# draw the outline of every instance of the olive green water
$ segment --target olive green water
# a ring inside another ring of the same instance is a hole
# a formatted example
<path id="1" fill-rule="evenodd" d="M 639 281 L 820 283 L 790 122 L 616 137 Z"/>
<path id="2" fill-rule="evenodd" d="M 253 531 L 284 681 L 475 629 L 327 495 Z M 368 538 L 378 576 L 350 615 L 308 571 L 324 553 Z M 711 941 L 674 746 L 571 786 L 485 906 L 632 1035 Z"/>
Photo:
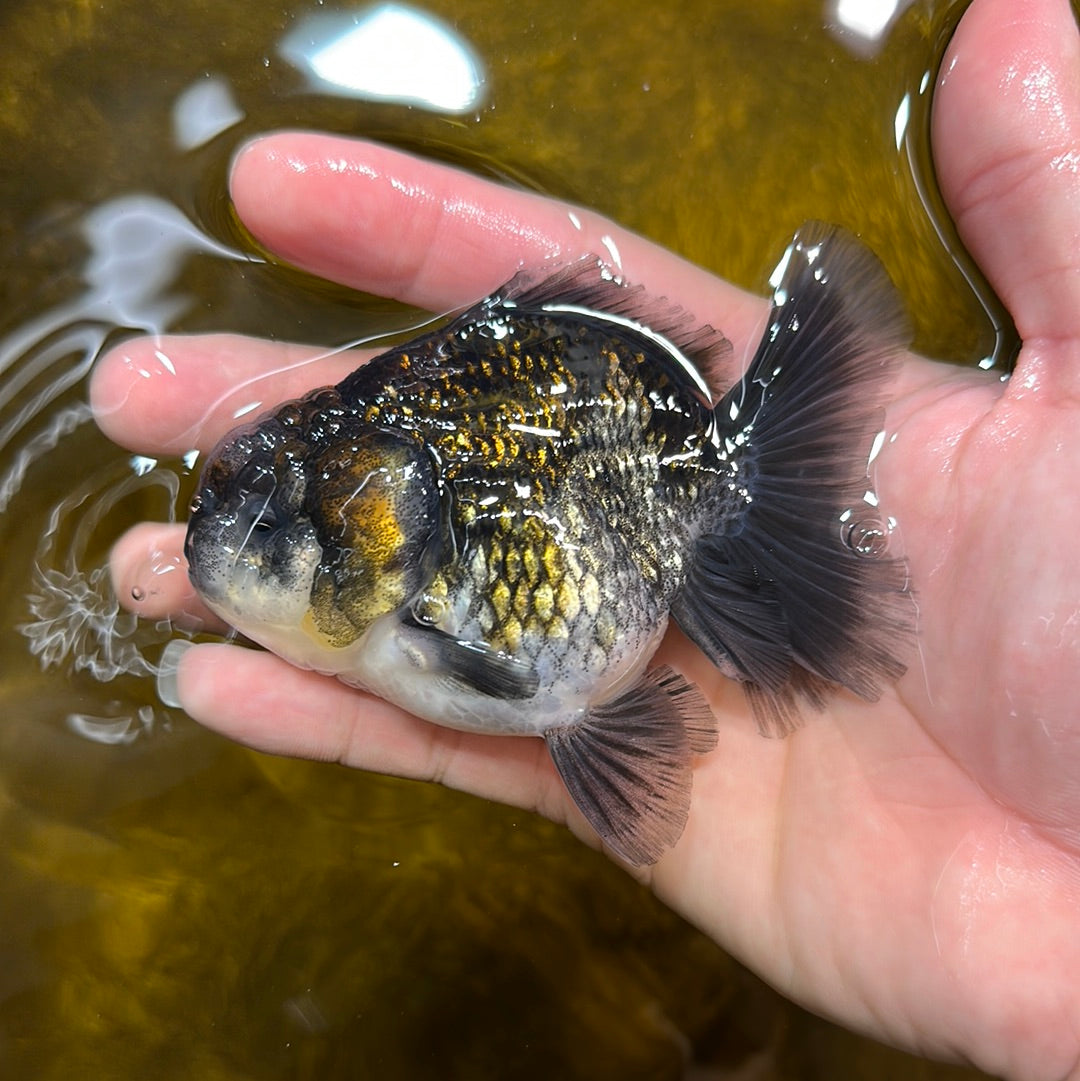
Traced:
<path id="1" fill-rule="evenodd" d="M 155 700 L 151 669 L 171 628 L 135 625 L 117 612 L 101 572 L 109 545 L 134 520 L 181 515 L 192 481 L 183 462 L 133 459 L 98 436 L 85 411 L 85 374 L 102 347 L 130 332 L 236 330 L 333 343 L 401 328 L 412 314 L 258 261 L 230 216 L 224 184 L 229 156 L 248 135 L 295 124 L 372 136 L 593 206 L 742 285 L 760 289 L 791 231 L 806 217 L 833 219 L 859 231 L 883 257 L 910 305 L 921 350 L 970 365 L 1010 349 L 950 254 L 951 233 L 936 204 L 925 148 L 931 74 L 962 4 L 920 3 L 905 12 L 873 56 L 823 28 L 824 0 L 699 0 L 679 5 L 519 0 L 439 0 L 427 6 L 471 45 L 486 74 L 483 100 L 460 115 L 311 91 L 278 47 L 306 14 L 331 12 L 329 3 L 251 0 L 6 0 L 0 14 L 0 678 L 0 1076 L 27 1078 L 335 1079 L 340 1078 L 943 1078 L 975 1075 L 927 1064 L 848 1035 L 791 1007 L 564 832 L 530 817 L 434 788 L 260 756 L 219 740 Z"/>

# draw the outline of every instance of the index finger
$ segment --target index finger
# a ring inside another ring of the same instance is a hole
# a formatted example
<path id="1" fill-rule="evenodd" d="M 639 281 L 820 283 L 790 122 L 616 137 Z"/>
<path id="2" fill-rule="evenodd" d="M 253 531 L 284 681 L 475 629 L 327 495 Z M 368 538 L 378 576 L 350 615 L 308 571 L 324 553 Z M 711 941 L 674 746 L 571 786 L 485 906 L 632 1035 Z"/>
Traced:
<path id="1" fill-rule="evenodd" d="M 598 254 L 622 269 L 627 280 L 672 299 L 731 338 L 739 358 L 763 320 L 763 302 L 592 212 L 499 184 L 372 143 L 307 133 L 283 133 L 256 140 L 239 152 L 230 181 L 237 210 L 258 240 L 306 270 L 410 304 L 443 312 L 468 305 L 497 288 L 522 267 Z M 127 341 L 100 359 L 91 383 L 91 401 L 100 427 L 117 443 L 149 453 L 181 453 L 192 448 L 208 449 L 243 416 L 318 386 L 336 383 L 371 353 L 340 352 L 219 335 L 199 338 L 144 338 Z"/>
<path id="2" fill-rule="evenodd" d="M 475 301 L 497 289 L 520 269 L 553 261 L 568 262 L 586 255 L 599 255 L 635 283 L 658 295 L 669 294 L 703 320 L 724 316 L 723 332 L 734 340 L 750 332 L 760 320 L 758 299 L 722 282 L 674 254 L 587 209 L 504 185 L 374 143 L 313 133 L 284 132 L 256 139 L 238 153 L 231 175 L 231 189 L 237 211 L 254 236 L 280 256 L 322 277 L 441 313 Z"/>

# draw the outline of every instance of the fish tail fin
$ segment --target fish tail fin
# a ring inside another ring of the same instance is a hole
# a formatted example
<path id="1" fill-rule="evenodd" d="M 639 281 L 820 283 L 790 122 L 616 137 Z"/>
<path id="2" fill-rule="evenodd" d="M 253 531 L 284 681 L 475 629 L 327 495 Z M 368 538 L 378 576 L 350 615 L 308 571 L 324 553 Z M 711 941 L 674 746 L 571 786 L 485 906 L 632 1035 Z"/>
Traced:
<path id="1" fill-rule="evenodd" d="M 607 847 L 628 863 L 637 866 L 652 864 L 681 837 L 689 812 L 693 755 L 709 752 L 717 742 L 716 721 L 701 692 L 669 667 L 661 666 L 647 671 L 633 687 L 612 701 L 593 707 L 582 721 L 544 732 L 551 758 L 576 805 Z"/>
<path id="2" fill-rule="evenodd" d="M 800 230 L 778 268 L 769 323 L 745 375 L 716 405 L 719 448 L 735 466 L 744 500 L 719 528 L 698 538 L 686 585 L 672 610 L 681 627 L 725 673 L 744 681 L 756 720 L 763 731 L 782 735 L 798 724 L 800 700 L 820 709 L 831 686 L 842 685 L 868 701 L 878 699 L 883 683 L 900 677 L 915 618 L 904 561 L 884 554 L 888 531 L 878 516 L 868 474 L 873 447 L 882 427 L 883 397 L 898 352 L 907 339 L 907 325 L 896 293 L 883 267 L 858 241 L 834 227 L 813 223 Z"/>

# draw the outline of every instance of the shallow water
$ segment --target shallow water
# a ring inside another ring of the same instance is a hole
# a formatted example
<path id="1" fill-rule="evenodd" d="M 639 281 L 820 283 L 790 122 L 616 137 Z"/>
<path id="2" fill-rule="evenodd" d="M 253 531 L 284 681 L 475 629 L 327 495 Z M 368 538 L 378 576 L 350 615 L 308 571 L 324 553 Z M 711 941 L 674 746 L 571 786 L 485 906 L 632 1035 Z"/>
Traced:
<path id="1" fill-rule="evenodd" d="M 0 28 L 0 695 L 0 1068 L 16 1077 L 390 1078 L 642 1078 L 955 1077 L 964 1071 L 932 1067 L 845 1034 L 790 1007 L 595 855 L 546 822 L 429 787 L 259 756 L 213 737 L 156 700 L 151 671 L 174 628 L 136 623 L 118 611 L 103 570 L 110 544 L 133 521 L 183 516 L 197 462 L 135 458 L 106 443 L 87 415 L 85 375 L 102 348 L 133 332 L 234 330 L 335 344 L 408 326 L 416 313 L 336 288 L 264 259 L 232 218 L 224 187 L 228 159 L 245 137 L 277 126 L 303 126 L 371 136 L 593 206 L 730 279 L 759 290 L 793 229 L 809 216 L 839 221 L 860 232 L 885 261 L 911 308 L 918 349 L 960 363 L 1006 363 L 1013 344 L 1008 326 L 958 250 L 937 202 L 925 148 L 931 74 L 962 4 L 924 3 L 909 7 L 877 44 L 824 28 L 825 0 L 729 0 L 668 6 L 551 2 L 432 2 L 458 51 L 440 61 L 459 81 L 384 89 L 413 103 L 342 96 L 302 75 L 297 44 L 333 32 L 333 19 L 371 9 L 296 2 L 161 0 L 6 0 Z M 416 103 L 432 93 L 459 95 L 433 106 Z"/>

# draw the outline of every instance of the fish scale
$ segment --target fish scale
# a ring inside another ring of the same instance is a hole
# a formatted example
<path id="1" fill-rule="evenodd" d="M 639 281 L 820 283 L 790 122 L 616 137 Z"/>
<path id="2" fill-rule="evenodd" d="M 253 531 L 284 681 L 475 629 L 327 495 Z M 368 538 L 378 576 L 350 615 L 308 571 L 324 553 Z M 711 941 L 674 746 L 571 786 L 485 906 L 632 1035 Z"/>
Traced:
<path id="1" fill-rule="evenodd" d="M 370 367 L 342 393 L 343 401 L 366 401 L 365 418 L 372 423 L 414 426 L 435 449 L 453 502 L 451 529 L 460 548 L 477 553 L 477 558 L 450 561 L 437 572 L 436 592 L 443 596 L 461 591 L 468 595 L 467 616 L 453 621 L 424 594 L 414 607 L 418 617 L 447 632 L 473 639 L 480 635 L 493 648 L 539 658 L 548 639 L 587 647 L 593 669 L 616 644 L 615 607 L 634 598 L 629 569 L 610 574 L 611 567 L 630 560 L 651 584 L 665 587 L 643 599 L 638 619 L 652 623 L 664 612 L 679 581 L 681 543 L 668 546 L 669 558 L 661 560 L 653 540 L 658 531 L 670 533 L 676 507 L 658 507 L 654 494 L 664 433 L 646 437 L 652 410 L 643 381 L 631 369 L 647 364 L 644 353 L 611 347 L 592 349 L 573 371 L 566 362 L 569 351 L 564 332 L 548 318 L 517 326 L 538 342 L 508 336 L 495 342 L 492 357 L 477 360 L 472 336 L 465 343 L 452 336 L 442 347 L 439 368 L 412 385 L 398 387 L 390 403 L 370 400 L 383 375 Z M 562 553 L 569 550 L 585 552 L 591 605 L 572 604 L 574 618 L 583 613 L 590 625 L 575 632 L 564 611 L 555 612 L 556 593 L 577 598 L 577 582 Z M 680 420 L 682 439 L 701 428 L 703 411 L 693 394 L 683 390 L 684 409 L 664 413 L 665 421 Z M 595 560 L 590 534 L 606 530 L 622 534 L 621 559 L 607 546 L 603 560 Z M 500 492 L 497 515 L 482 511 L 497 478 L 507 476 L 514 489 Z M 603 522 L 587 520 L 577 508 L 589 500 L 600 504 Z M 505 543 L 511 555 L 510 574 L 498 557 Z M 541 392 L 552 385 L 565 388 L 558 398 Z M 437 414 L 420 408 L 424 401 L 438 403 Z M 600 580 L 609 580 L 602 605 Z M 516 574 L 516 561 L 524 564 L 525 576 Z M 499 386 L 498 400 L 492 402 L 492 386 Z M 667 493 L 679 487 L 671 477 Z"/>
<path id="2" fill-rule="evenodd" d="M 435 723 L 470 732 L 543 737 L 572 799 L 610 850 L 633 864 L 653 863 L 679 838 L 689 813 L 693 762 L 716 743 L 716 723 L 701 692 L 671 669 L 646 667 L 672 616 L 724 674 L 742 681 L 761 730 L 782 733 L 843 687 L 872 700 L 901 672 L 913 614 L 904 561 L 847 545 L 848 525 L 866 512 L 867 456 L 904 323 L 887 277 L 871 255 L 839 231 L 813 224 L 800 232 L 788 253 L 765 335 L 744 376 L 717 394 L 727 351 L 723 336 L 588 259 L 542 279 L 522 277 L 442 326 L 363 365 L 335 387 L 316 390 L 227 436 L 207 461 L 185 544 L 193 583 L 212 610 L 279 655 L 380 695 Z"/>

